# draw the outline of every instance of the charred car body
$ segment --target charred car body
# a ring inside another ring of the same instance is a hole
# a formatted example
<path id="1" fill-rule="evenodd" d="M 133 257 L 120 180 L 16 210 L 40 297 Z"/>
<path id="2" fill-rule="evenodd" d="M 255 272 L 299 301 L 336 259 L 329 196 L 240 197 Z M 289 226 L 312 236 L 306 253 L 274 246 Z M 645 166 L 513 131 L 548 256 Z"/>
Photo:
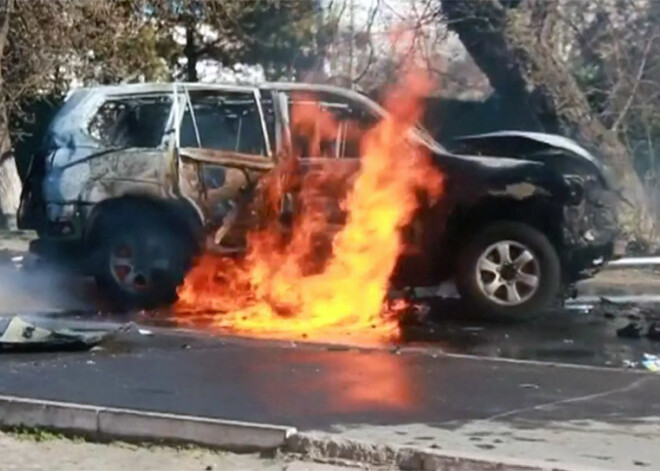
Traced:
<path id="1" fill-rule="evenodd" d="M 327 166 L 354 169 L 359 166 L 359 144 L 346 128 L 357 121 L 370 125 L 386 113 L 376 103 L 357 93 L 336 87 L 270 82 L 259 86 L 188 84 L 143 84 L 101 87 L 73 91 L 51 124 L 42 152 L 33 157 L 22 198 L 18 225 L 39 232 L 32 249 L 38 253 L 81 261 L 81 269 L 95 277 L 110 299 L 126 306 L 149 306 L 172 299 L 196 252 L 207 239 L 219 250 L 240 249 L 240 223 L 235 216 L 246 195 L 264 173 L 270 171 L 292 142 L 305 137 L 292 135 L 289 117 L 292 106 L 304 96 L 331 113 L 339 124 L 335 135 L 322 145 L 324 155 L 302 155 L 297 159 L 304 172 L 323 171 Z M 553 135 L 515 132 L 495 133 L 458 139 L 456 151 L 450 153 L 420 128 L 410 131 L 411 144 L 425 146 L 445 178 L 445 192 L 439 203 L 422 209 L 405 233 L 408 251 L 401 258 L 392 282 L 407 285 L 431 285 L 454 276 L 461 295 L 477 309 L 502 315 L 522 315 L 547 307 L 574 282 L 595 272 L 614 252 L 616 233 L 615 194 L 602 166 L 590 153 L 570 140 Z"/>

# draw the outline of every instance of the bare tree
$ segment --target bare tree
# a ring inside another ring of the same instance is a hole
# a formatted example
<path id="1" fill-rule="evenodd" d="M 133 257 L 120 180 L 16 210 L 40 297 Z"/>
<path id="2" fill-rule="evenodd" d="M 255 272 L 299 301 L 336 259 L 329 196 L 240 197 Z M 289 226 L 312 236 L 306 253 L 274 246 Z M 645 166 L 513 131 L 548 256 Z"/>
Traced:
<path id="1" fill-rule="evenodd" d="M 444 57 L 439 52 L 444 44 L 446 29 L 439 19 L 440 13 L 435 0 L 411 0 L 402 4 L 388 0 L 371 0 L 365 3 L 354 0 L 330 0 L 323 10 L 323 27 L 326 34 L 322 56 L 326 66 L 323 74 L 318 69 L 316 80 L 326 80 L 353 88 L 372 90 L 397 79 L 404 64 L 408 66 L 413 62 L 439 78 L 444 75 L 445 67 Z"/>
<path id="2" fill-rule="evenodd" d="M 3 225 L 13 228 L 16 213 L 18 209 L 21 185 L 16 166 L 15 160 L 11 150 L 8 121 L 8 114 L 4 96 L 0 92 L 0 209 Z M 9 25 L 14 8 L 14 0 L 2 0 L 0 4 L 0 62 L 3 58 L 9 29 Z M 0 69 L 0 90 L 4 85 L 2 73 Z"/>

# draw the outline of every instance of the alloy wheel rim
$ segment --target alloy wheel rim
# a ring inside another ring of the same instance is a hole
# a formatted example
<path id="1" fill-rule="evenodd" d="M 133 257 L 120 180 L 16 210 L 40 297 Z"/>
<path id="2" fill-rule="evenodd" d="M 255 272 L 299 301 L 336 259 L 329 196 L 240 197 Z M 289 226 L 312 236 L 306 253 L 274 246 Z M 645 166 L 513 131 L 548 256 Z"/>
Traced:
<path id="1" fill-rule="evenodd" d="M 523 304 L 534 296 L 539 288 L 541 275 L 539 262 L 533 251 L 528 247 L 520 242 L 509 240 L 504 240 L 495 243 L 487 247 L 482 253 L 477 262 L 475 272 L 478 287 L 484 296 L 490 301 L 502 306 L 515 306 Z"/>
<path id="2" fill-rule="evenodd" d="M 111 252 L 109 261 L 111 273 L 116 282 L 124 288 L 132 292 L 137 292 L 142 291 L 148 288 L 150 284 L 150 278 L 148 273 L 138 268 L 136 262 L 136 249 L 129 243 L 123 242 L 116 245 Z"/>

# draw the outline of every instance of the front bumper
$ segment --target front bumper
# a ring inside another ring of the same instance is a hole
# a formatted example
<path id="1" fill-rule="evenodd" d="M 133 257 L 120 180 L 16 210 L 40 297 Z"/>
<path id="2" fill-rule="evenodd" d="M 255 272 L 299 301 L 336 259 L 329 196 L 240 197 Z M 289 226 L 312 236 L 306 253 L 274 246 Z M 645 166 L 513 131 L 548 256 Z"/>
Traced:
<path id="1" fill-rule="evenodd" d="M 67 240 L 73 240 L 82 238 L 84 223 L 83 214 L 86 206 L 76 203 L 47 203 L 24 191 L 18 215 L 18 228 L 24 230 L 35 230 L 40 237 Z"/>
<path id="2" fill-rule="evenodd" d="M 584 196 L 578 204 L 565 205 L 563 212 L 562 234 L 565 251 L 564 258 L 564 270 L 570 282 L 579 279 L 591 276 L 611 260 L 620 257 L 624 254 L 626 244 L 620 237 L 617 210 L 618 202 L 616 194 L 591 181 L 589 185 L 585 185 Z"/>

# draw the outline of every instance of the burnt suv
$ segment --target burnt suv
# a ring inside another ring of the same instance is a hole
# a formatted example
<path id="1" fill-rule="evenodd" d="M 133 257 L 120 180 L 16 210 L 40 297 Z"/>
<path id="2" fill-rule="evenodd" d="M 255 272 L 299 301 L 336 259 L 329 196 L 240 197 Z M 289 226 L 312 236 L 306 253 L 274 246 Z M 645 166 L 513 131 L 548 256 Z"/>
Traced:
<path id="1" fill-rule="evenodd" d="M 147 307 L 172 300 L 196 252 L 205 244 L 218 251 L 241 251 L 241 218 L 236 216 L 261 176 L 271 170 L 293 141 L 304 142 L 305 136 L 296 136 L 289 119 L 292 106 L 309 99 L 337 119 L 336 133 L 322 142 L 320 155 L 303 155 L 296 159 L 303 172 L 322 172 L 330 166 L 352 171 L 359 166 L 359 137 L 347 128 L 357 122 L 367 127 L 386 114 L 380 106 L 361 94 L 336 87 L 289 83 L 268 83 L 256 86 L 175 83 L 171 84 L 137 84 L 79 89 L 70 94 L 51 123 L 41 152 L 33 157 L 23 191 L 19 219 L 20 228 L 36 230 L 39 236 L 30 249 L 42 255 L 72 261 L 84 272 L 94 276 L 109 300 L 122 306 Z M 405 234 L 408 250 L 400 259 L 392 281 L 398 285 L 432 285 L 453 277 L 463 298 L 477 310 L 498 315 L 526 316 L 555 303 L 574 282 L 590 275 L 614 255 L 617 230 L 615 193 L 600 162 L 572 140 L 555 135 L 510 131 L 458 138 L 454 152 L 447 151 L 420 127 L 410 131 L 410 144 L 426 147 L 445 177 L 445 194 L 436 205 L 421 209 Z M 341 212 L 337 203 L 327 210 Z"/>

